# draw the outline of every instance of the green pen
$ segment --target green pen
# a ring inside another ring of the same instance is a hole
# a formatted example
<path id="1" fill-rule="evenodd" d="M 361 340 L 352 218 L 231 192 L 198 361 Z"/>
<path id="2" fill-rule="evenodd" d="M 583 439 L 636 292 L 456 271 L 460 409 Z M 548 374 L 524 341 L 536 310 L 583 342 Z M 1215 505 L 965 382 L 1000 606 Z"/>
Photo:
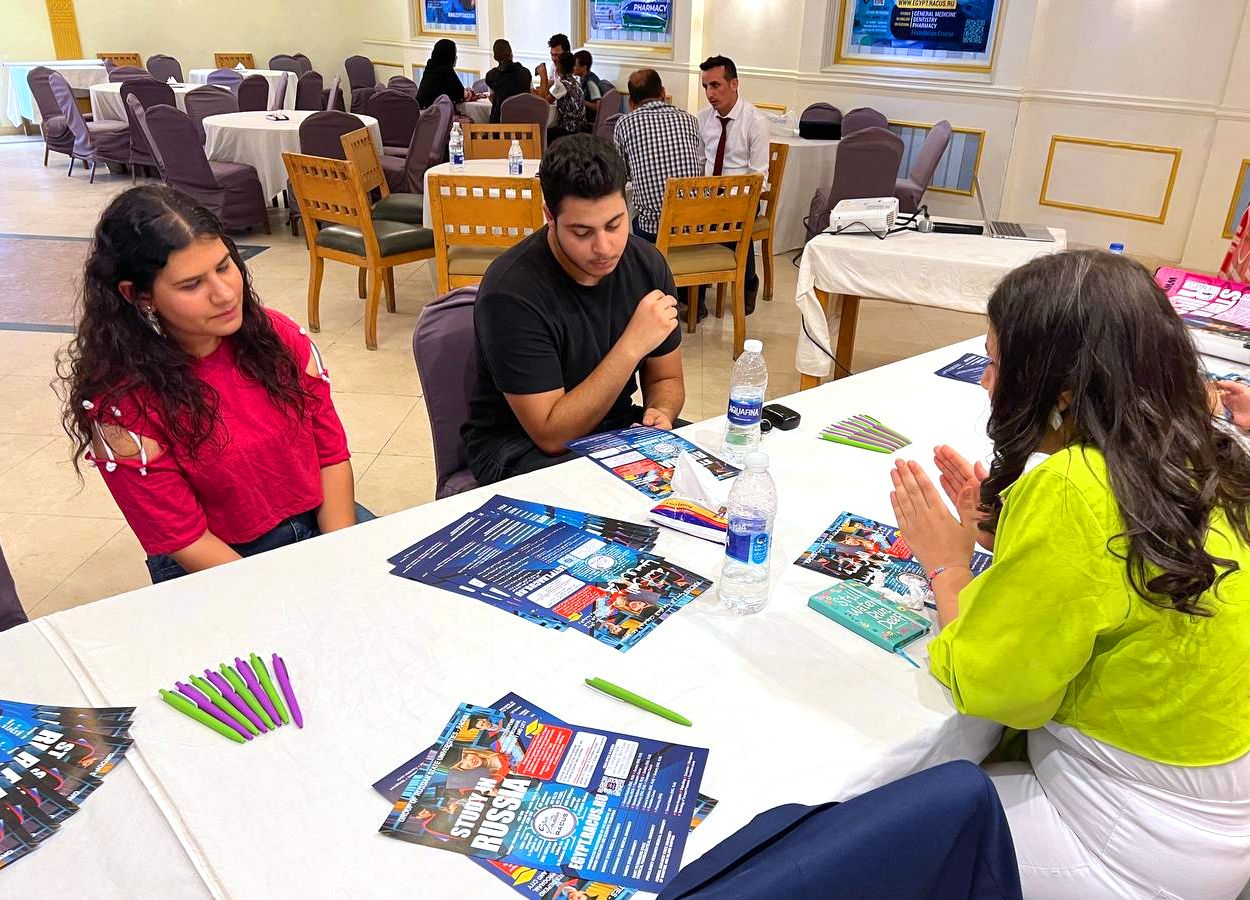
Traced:
<path id="1" fill-rule="evenodd" d="M 204 679 L 190 674 L 189 678 L 191 683 L 208 697 L 213 704 L 253 735 L 259 735 L 259 730 L 226 699 L 216 687 Z"/>
<path id="2" fill-rule="evenodd" d="M 897 451 L 886 448 L 856 441 L 833 434 L 823 433 L 819 435 L 820 439 L 862 449 L 869 450 L 880 453 L 891 454 Z"/>
<path id="3" fill-rule="evenodd" d="M 246 743 L 245 738 L 226 725 L 206 713 L 189 700 L 178 694 L 161 689 L 159 693 L 162 699 L 168 704 L 184 714 L 237 743 Z"/>
<path id="4" fill-rule="evenodd" d="M 262 659 L 253 652 L 250 656 L 251 666 L 256 676 L 284 725 L 290 723 L 290 718 L 282 700 L 280 692 L 276 690 L 274 685 Z"/>
<path id="5" fill-rule="evenodd" d="M 243 699 L 266 727 L 270 730 L 274 730 L 277 726 L 252 693 L 243 680 L 231 667 L 225 664 L 221 664 L 220 671 L 234 689 Z"/>
<path id="6" fill-rule="evenodd" d="M 591 688 L 668 720 L 687 727 L 692 726 L 692 722 L 678 713 L 644 698 L 624 688 L 606 681 L 600 678 L 585 678 L 585 683 Z"/>

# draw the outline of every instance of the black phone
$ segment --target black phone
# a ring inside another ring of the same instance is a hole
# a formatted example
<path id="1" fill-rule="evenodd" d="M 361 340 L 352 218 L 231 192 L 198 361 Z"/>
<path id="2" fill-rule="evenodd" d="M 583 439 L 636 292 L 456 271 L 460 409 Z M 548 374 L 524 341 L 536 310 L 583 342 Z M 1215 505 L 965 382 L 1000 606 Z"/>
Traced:
<path id="1" fill-rule="evenodd" d="M 800 424 L 801 418 L 800 414 L 789 408 L 780 404 L 768 404 L 762 408 L 762 418 L 770 423 L 772 427 L 785 431 L 794 429 Z"/>

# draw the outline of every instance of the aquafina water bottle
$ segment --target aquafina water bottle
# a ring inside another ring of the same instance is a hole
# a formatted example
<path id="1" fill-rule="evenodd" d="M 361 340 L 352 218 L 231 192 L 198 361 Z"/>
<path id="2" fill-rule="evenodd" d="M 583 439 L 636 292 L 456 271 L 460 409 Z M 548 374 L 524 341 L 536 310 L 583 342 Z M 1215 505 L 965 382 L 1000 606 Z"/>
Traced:
<path id="1" fill-rule="evenodd" d="M 766 365 L 762 357 L 762 342 L 758 340 L 747 340 L 744 344 L 744 351 L 735 363 L 730 384 L 726 427 L 723 444 L 723 453 L 728 460 L 739 465 L 759 446 L 761 431 L 760 425 L 764 398 L 767 386 L 768 376 Z"/>
<path id="2" fill-rule="evenodd" d="M 776 487 L 768 471 L 769 457 L 758 450 L 747 457 L 745 471 L 737 477 L 728 497 L 727 513 L 728 525 L 726 551 L 719 584 L 720 605 L 724 609 L 740 615 L 756 613 L 764 607 L 768 598 L 771 542 L 777 509 Z"/>
<path id="3" fill-rule="evenodd" d="M 448 151 L 451 168 L 453 172 L 462 172 L 464 168 L 464 138 L 460 123 L 456 121 L 453 125 L 449 141 Z"/>

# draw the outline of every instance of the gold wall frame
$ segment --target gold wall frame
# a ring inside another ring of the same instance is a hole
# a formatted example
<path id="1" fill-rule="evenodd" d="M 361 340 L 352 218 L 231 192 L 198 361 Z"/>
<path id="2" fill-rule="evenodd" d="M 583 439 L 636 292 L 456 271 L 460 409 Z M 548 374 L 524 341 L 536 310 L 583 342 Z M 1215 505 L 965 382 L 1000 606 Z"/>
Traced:
<path id="1" fill-rule="evenodd" d="M 478 23 L 475 15 L 475 21 L 473 30 L 441 28 L 436 25 L 430 26 L 425 21 L 425 0 L 411 0 L 414 13 L 414 37 L 432 36 L 436 37 L 463 38 L 477 38 L 479 31 Z"/>
<path id="2" fill-rule="evenodd" d="M 992 73 L 1002 32 L 1001 24 L 1006 12 L 1007 0 L 997 0 L 998 5 L 991 24 L 994 32 L 989 47 L 989 58 L 985 63 L 967 64 L 948 62 L 907 61 L 905 57 L 884 61 L 869 59 L 854 55 L 848 55 L 843 52 L 844 32 L 846 27 L 847 5 L 855 0 L 834 0 L 838 9 L 836 30 L 834 34 L 833 61 L 835 65 L 869 66 L 880 68 L 899 68 L 983 74 Z"/>
<path id="3" fill-rule="evenodd" d="M 756 101 L 753 104 L 757 109 L 784 114 L 787 108 L 784 104 L 770 103 Z"/>
<path id="4" fill-rule="evenodd" d="M 83 54 L 76 16 L 74 0 L 44 0 L 48 18 L 56 59 L 81 59 Z"/>
<path id="5" fill-rule="evenodd" d="M 952 126 L 951 132 L 974 135 L 978 137 L 977 151 L 973 164 L 972 174 L 974 178 L 979 175 L 979 170 L 986 141 L 987 130 Z M 930 184 L 927 190 L 932 191 L 970 197 L 974 196 L 971 186 L 967 191 L 953 188 L 940 187 Z M 935 123 L 926 123 L 898 120 L 889 120 L 888 124 L 921 129 L 931 130 Z"/>
<path id="6" fill-rule="evenodd" d="M 1235 218 L 1237 201 L 1242 192 L 1247 175 L 1250 170 L 1250 159 L 1242 159 L 1240 166 L 1240 170 L 1233 189 L 1225 219 L 1222 237 L 1231 240 L 1234 236 L 1237 225 Z"/>
<path id="7" fill-rule="evenodd" d="M 1039 205 L 1091 213 L 1155 224 L 1164 224 L 1176 182 L 1183 150 L 1177 147 L 1159 146 L 1064 135 L 1052 135 L 1046 161 L 1045 170 L 1038 201 Z M 1128 211 L 1048 199 L 1047 195 L 1056 148 L 1063 143 L 1168 155 L 1173 158 L 1168 181 L 1158 214 L 1154 216 Z"/>
<path id="8" fill-rule="evenodd" d="M 590 0 L 576 0 L 575 21 L 575 48 L 593 51 L 598 50 L 607 53 L 625 51 L 632 56 L 646 56 L 671 59 L 673 55 L 674 43 L 672 37 L 675 30 L 678 2 L 675 0 L 670 4 L 669 41 L 664 43 L 593 40 L 589 37 Z"/>

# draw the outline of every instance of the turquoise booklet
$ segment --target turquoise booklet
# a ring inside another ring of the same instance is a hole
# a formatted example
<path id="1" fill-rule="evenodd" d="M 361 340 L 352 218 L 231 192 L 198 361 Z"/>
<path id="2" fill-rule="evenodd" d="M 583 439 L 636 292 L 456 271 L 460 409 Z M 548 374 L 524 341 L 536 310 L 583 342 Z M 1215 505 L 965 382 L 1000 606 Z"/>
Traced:
<path id="1" fill-rule="evenodd" d="M 877 591 L 853 581 L 843 581 L 811 597 L 808 602 L 809 607 L 890 652 L 900 652 L 902 648 L 929 631 L 930 623 L 924 615 L 900 607 Z"/>

